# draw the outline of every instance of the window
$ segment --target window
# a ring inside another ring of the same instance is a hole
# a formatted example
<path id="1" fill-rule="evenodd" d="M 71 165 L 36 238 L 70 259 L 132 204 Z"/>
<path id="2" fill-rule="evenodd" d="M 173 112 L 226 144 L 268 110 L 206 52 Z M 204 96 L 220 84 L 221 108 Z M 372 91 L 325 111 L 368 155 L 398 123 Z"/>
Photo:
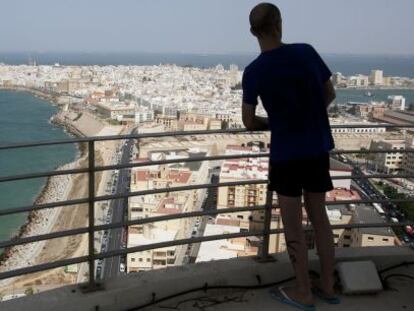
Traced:
<path id="1" fill-rule="evenodd" d="M 372 237 L 368 237 L 368 241 L 369 240 L 373 241 L 375 239 Z"/>
<path id="2" fill-rule="evenodd" d="M 388 242 L 390 240 L 387 238 L 383 238 L 382 241 Z"/>
<path id="3" fill-rule="evenodd" d="M 146 258 L 148 259 L 145 261 L 150 262 L 150 258 Z"/>
<path id="4" fill-rule="evenodd" d="M 135 262 L 135 258 L 133 257 L 131 257 L 131 262 Z"/>
<path id="5" fill-rule="evenodd" d="M 154 252 L 154 256 L 160 256 L 164 257 L 165 255 L 165 253 L 163 252 Z"/>
<path id="6" fill-rule="evenodd" d="M 139 258 L 139 262 L 142 262 L 143 260 L 143 258 Z"/>
<path id="7" fill-rule="evenodd" d="M 166 265 L 166 260 L 154 260 L 153 263 L 155 265 Z"/>
<path id="8" fill-rule="evenodd" d="M 351 236 L 349 235 L 344 235 L 344 239 L 351 239 Z"/>

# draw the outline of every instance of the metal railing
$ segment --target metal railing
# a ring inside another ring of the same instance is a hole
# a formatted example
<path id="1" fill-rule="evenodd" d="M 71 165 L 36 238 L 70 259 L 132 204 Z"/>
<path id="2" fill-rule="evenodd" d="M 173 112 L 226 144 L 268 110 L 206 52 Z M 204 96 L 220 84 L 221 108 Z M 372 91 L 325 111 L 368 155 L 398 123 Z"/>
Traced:
<path id="1" fill-rule="evenodd" d="M 262 206 L 250 206 L 188 212 L 177 214 L 130 220 L 100 225 L 95 225 L 95 213 L 94 208 L 96 202 L 152 194 L 201 189 L 256 184 L 266 184 L 268 180 L 256 180 L 202 184 L 191 185 L 154 189 L 98 196 L 95 193 L 95 173 L 104 171 L 146 166 L 151 165 L 247 158 L 270 157 L 268 153 L 209 156 L 151 161 L 101 166 L 95 166 L 95 143 L 102 141 L 187 136 L 223 134 L 233 135 L 253 133 L 243 129 L 231 129 L 228 130 L 192 131 L 93 137 L 48 141 L 0 146 L 0 152 L 4 150 L 55 145 L 81 143 L 87 143 L 88 157 L 88 167 L 82 168 L 24 174 L 0 177 L 0 182 L 6 182 L 61 175 L 76 174 L 88 174 L 88 197 L 57 202 L 30 205 L 5 209 L 0 209 L 0 217 L 14 214 L 80 204 L 88 204 L 88 227 L 78 228 L 27 237 L 20 237 L 0 242 L 0 248 L 6 248 L 19 245 L 82 234 L 88 234 L 88 255 L 55 261 L 17 269 L 0 273 L 0 279 L 4 279 L 79 263 L 88 262 L 89 270 L 89 278 L 88 287 L 91 291 L 98 286 L 95 276 L 95 260 L 165 247 L 239 237 L 261 236 L 262 240 L 258 256 L 262 260 L 266 260 L 269 256 L 269 235 L 283 233 L 283 229 L 270 229 L 271 219 L 271 209 L 277 207 L 272 205 L 272 192 L 267 191 L 266 204 Z M 113 229 L 169 220 L 244 211 L 264 211 L 264 229 L 259 231 L 253 231 L 188 238 L 107 251 L 94 254 L 94 234 L 98 231 Z M 407 222 L 403 223 L 381 222 L 382 223 L 333 225 L 332 229 L 379 227 L 392 227 L 409 225 L 413 223 Z M 414 202 L 414 199 L 387 200 L 379 199 L 365 200 L 352 200 L 328 202 L 327 205 L 370 203 L 389 203 Z M 414 152 L 414 149 L 396 150 L 392 149 L 388 150 L 333 150 L 330 154 L 399 153 Z M 400 178 L 414 178 L 412 174 L 402 174 L 397 176 L 388 174 L 373 174 L 369 175 L 333 176 L 332 179 Z M 362 125 L 333 125 L 332 128 L 414 128 L 414 125 Z M 304 229 L 312 230 L 311 226 Z"/>

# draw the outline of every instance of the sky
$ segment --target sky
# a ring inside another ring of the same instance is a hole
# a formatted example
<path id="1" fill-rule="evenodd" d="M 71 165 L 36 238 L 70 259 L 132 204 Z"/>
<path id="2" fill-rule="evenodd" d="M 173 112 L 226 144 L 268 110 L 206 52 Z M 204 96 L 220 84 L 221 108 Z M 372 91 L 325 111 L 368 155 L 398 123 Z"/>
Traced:
<path id="1" fill-rule="evenodd" d="M 137 52 L 225 54 L 234 53 L 251 53 L 258 51 L 257 40 L 249 33 L 248 15 L 252 7 L 262 1 L 242 0 L 36 0 L 0 0 L 0 52 Z M 271 2 L 281 8 L 285 42 L 305 42 L 310 43 L 323 53 L 354 54 L 401 54 L 414 55 L 414 41 L 413 37 L 414 23 L 414 0 L 280 0 Z"/>

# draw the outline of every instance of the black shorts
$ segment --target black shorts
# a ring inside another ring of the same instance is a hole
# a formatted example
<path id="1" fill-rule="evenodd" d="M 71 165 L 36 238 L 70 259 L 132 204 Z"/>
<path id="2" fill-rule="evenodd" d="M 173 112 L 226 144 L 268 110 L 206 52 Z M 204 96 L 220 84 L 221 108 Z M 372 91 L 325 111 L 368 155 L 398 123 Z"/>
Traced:
<path id="1" fill-rule="evenodd" d="M 310 192 L 326 192 L 332 190 L 333 186 L 329 171 L 330 167 L 329 153 L 325 153 L 325 154 L 314 157 L 303 159 L 275 162 L 270 159 L 269 182 L 268 189 L 274 191 L 282 195 L 292 197 L 297 197 L 302 195 L 302 190 Z"/>

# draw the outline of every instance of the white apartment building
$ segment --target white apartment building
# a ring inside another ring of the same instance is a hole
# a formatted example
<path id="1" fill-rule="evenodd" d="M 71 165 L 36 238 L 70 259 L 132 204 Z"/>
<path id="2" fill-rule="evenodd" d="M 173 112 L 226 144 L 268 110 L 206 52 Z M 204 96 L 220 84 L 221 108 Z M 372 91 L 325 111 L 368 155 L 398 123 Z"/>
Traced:
<path id="1" fill-rule="evenodd" d="M 406 154 L 405 152 L 404 159 L 403 168 L 406 172 L 410 174 L 414 174 L 414 153 L 412 152 L 407 152 Z M 414 140 L 411 136 L 411 138 L 407 138 L 405 144 L 406 142 L 406 149 L 414 149 Z"/>
<path id="2" fill-rule="evenodd" d="M 369 84 L 369 77 L 364 75 L 357 75 L 355 76 L 350 76 L 348 79 L 348 86 L 359 87 L 367 87 Z"/>
<path id="3" fill-rule="evenodd" d="M 333 73 L 332 78 L 332 83 L 335 85 L 339 85 L 346 82 L 346 78 L 343 76 L 341 72 L 335 72 L 337 73 Z"/>
<path id="4" fill-rule="evenodd" d="M 204 184 L 208 175 L 208 161 L 199 164 L 195 163 L 185 167 L 184 163 L 176 163 L 168 165 L 152 165 L 133 169 L 131 175 L 131 191 L 135 191 L 159 188 L 165 188 L 186 185 L 193 182 Z M 128 219 L 139 219 L 189 212 L 200 209 L 203 201 L 205 189 L 188 191 L 174 191 L 170 193 L 162 193 L 143 196 L 129 197 L 128 214 Z M 168 237 L 170 240 L 188 238 L 194 226 L 195 218 L 181 218 L 167 221 L 131 226 L 128 235 L 128 245 L 130 246 L 148 243 L 156 243 L 162 241 Z M 127 272 L 155 269 L 181 263 L 184 258 L 185 247 L 177 246 L 133 254 L 127 256 Z M 142 158 L 135 160 L 140 161 L 168 159 L 180 159 L 207 153 L 199 148 L 194 148 L 186 150 L 153 151 L 146 154 L 148 159 Z"/>
<path id="5" fill-rule="evenodd" d="M 129 227 L 128 236 L 128 247 L 132 247 L 140 245 L 157 243 L 177 239 L 188 237 L 191 231 L 192 225 L 192 219 L 186 218 L 181 219 L 177 219 L 140 225 L 134 225 Z M 188 212 L 192 210 L 192 196 L 188 193 L 182 193 L 178 192 L 159 200 L 152 196 L 138 197 L 132 197 L 129 202 L 129 210 L 128 208 L 129 219 L 140 219 Z M 173 246 L 137 253 L 132 253 L 127 255 L 127 272 L 134 272 L 160 268 L 176 264 L 175 260 L 177 251 L 177 246 Z"/>
<path id="6" fill-rule="evenodd" d="M 398 95 L 390 95 L 392 96 L 388 96 L 388 103 L 391 107 L 392 109 L 399 110 L 405 110 L 406 106 L 405 107 L 406 101 L 406 100 L 404 96 Z"/>
<path id="7" fill-rule="evenodd" d="M 389 153 L 376 153 L 374 163 L 377 170 L 386 173 L 390 173 L 394 172 L 403 168 L 404 158 L 404 153 L 398 152 L 391 152 Z M 378 141 L 372 141 L 371 144 L 370 149 L 381 150 L 404 150 L 406 147 L 406 141 L 402 139 L 385 139 Z"/>
<path id="8" fill-rule="evenodd" d="M 140 124 L 145 122 L 149 122 L 154 120 L 154 111 L 150 110 L 149 109 L 140 107 L 135 112 L 135 124 Z"/>
<path id="9" fill-rule="evenodd" d="M 135 104 L 133 103 L 119 103 L 101 102 L 97 104 L 96 105 L 97 109 L 100 114 L 101 114 L 106 118 L 117 120 L 121 120 L 124 116 L 134 116 L 135 114 Z"/>
<path id="10" fill-rule="evenodd" d="M 267 184 L 250 184 L 248 185 L 243 185 L 224 187 L 220 187 L 218 191 L 218 196 L 217 209 L 236 207 L 264 205 L 266 201 Z M 268 170 L 268 158 L 245 158 L 243 159 L 233 159 L 224 161 L 221 170 L 219 178 L 220 182 L 230 182 L 248 180 L 267 180 Z M 260 149 L 256 147 L 228 146 L 225 153 L 228 154 L 238 154 L 259 153 Z M 242 212 L 225 214 L 221 214 L 220 217 L 225 217 L 231 219 L 237 219 L 245 222 L 249 222 L 249 218 L 253 213 L 248 211 Z"/>
<path id="11" fill-rule="evenodd" d="M 379 86 L 383 84 L 383 71 L 381 70 L 372 70 L 371 73 L 369 81 L 371 85 Z"/>
<path id="12" fill-rule="evenodd" d="M 135 253 L 131 253 L 127 255 L 127 273 L 163 268 L 169 266 L 173 266 L 175 263 L 175 252 L 176 246 L 172 246 Z M 145 227 L 149 227 L 144 234 L 136 232 L 135 228 L 130 228 L 128 234 L 128 248 L 150 244 L 164 242 L 174 240 L 178 232 L 171 230 L 165 230 L 155 227 L 150 227 L 150 225 L 146 225 Z"/>

